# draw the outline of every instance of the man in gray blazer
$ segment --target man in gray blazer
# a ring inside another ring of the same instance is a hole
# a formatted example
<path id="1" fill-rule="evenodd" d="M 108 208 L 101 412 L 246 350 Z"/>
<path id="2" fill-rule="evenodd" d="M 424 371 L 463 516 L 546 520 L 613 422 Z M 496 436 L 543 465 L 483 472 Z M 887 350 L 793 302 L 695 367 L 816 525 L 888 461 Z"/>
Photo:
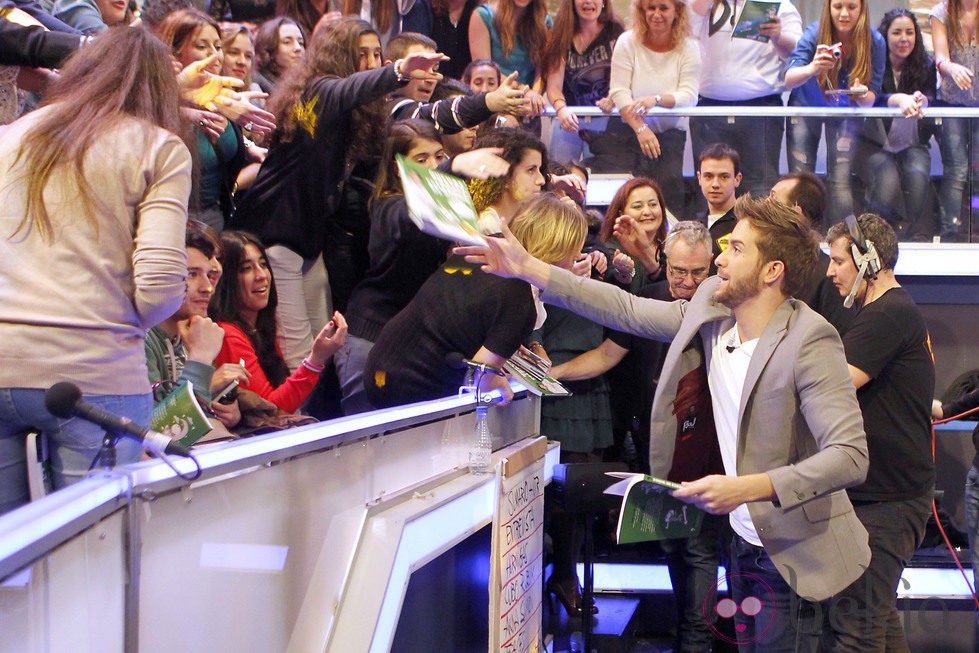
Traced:
<path id="1" fill-rule="evenodd" d="M 843 490 L 864 481 L 868 465 L 867 445 L 860 411 L 837 331 L 802 302 L 791 298 L 815 263 L 818 247 L 816 236 L 796 213 L 775 200 L 741 197 L 734 209 L 739 219 L 726 250 L 717 258 L 718 275 L 704 282 L 690 301 L 662 302 L 636 297 L 612 286 L 574 276 L 530 257 L 509 234 L 485 247 L 458 248 L 470 261 L 483 263 L 485 271 L 523 279 L 543 290 L 543 300 L 572 310 L 613 328 L 672 342 L 657 389 L 651 416 L 651 470 L 662 477 L 672 464 L 681 416 L 673 411 L 687 344 L 701 338 L 717 434 L 726 472 L 685 483 L 673 494 L 714 514 L 729 514 L 734 533 L 728 581 L 733 601 L 716 607 L 720 618 L 735 618 L 737 643 L 745 650 L 817 650 L 821 618 L 816 604 L 844 588 L 860 576 L 870 559 L 867 535 Z"/>

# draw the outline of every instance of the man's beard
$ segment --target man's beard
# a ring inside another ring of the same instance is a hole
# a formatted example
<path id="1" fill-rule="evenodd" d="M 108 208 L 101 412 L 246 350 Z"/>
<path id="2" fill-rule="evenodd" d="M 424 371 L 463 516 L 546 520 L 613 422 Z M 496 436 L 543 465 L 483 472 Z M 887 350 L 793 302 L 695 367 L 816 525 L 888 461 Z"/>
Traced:
<path id="1" fill-rule="evenodd" d="M 751 275 L 735 280 L 728 279 L 723 286 L 716 290 L 713 297 L 715 301 L 731 309 L 735 308 L 741 304 L 759 294 L 763 286 L 759 276 L 763 264 L 759 264 Z"/>

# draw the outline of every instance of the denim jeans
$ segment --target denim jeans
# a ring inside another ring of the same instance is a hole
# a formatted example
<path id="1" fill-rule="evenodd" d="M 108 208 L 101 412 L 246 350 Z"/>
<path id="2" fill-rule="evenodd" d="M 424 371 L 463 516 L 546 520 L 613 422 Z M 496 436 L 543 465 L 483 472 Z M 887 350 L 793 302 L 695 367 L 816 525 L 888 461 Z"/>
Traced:
<path id="1" fill-rule="evenodd" d="M 823 231 L 853 211 L 853 196 L 851 180 L 852 160 L 856 147 L 860 121 L 852 119 L 812 118 L 787 118 L 787 152 L 789 168 L 792 172 L 803 171 L 814 172 L 821 133 L 825 127 L 826 145 L 827 184 L 830 197 L 824 225 L 812 225 L 818 230 Z"/>
<path id="2" fill-rule="evenodd" d="M 556 118 L 552 121 L 553 125 L 550 142 L 548 146 L 548 156 L 551 161 L 562 164 L 574 163 L 583 161 L 591 156 L 591 152 L 587 143 L 582 140 L 578 134 L 567 132 L 560 125 L 560 121 Z M 586 122 L 586 118 L 578 116 L 579 129 L 587 129 L 596 132 L 604 132 L 607 126 L 608 118 L 592 118 Z"/>
<path id="3" fill-rule="evenodd" d="M 865 158 L 858 167 L 858 173 L 867 188 L 867 210 L 881 215 L 896 228 L 901 227 L 904 236 L 914 233 L 917 221 L 920 217 L 930 193 L 930 177 L 931 161 L 927 146 L 915 145 L 896 153 L 880 150 Z"/>
<path id="4" fill-rule="evenodd" d="M 351 415 L 373 410 L 373 406 L 367 401 L 363 380 L 363 374 L 368 356 L 374 344 L 372 341 L 348 334 L 344 344 L 336 353 L 334 357 L 341 390 L 341 405 L 344 415 Z"/>
<path id="5" fill-rule="evenodd" d="M 735 624 L 734 639 L 723 637 L 731 643 L 736 643 L 740 653 L 815 653 L 818 649 L 822 623 L 822 605 L 801 599 L 778 571 L 764 549 L 749 543 L 734 533 L 729 550 L 730 568 L 727 575 L 731 604 L 718 601 L 715 610 L 720 618 L 730 618 L 732 611 Z"/>
<path id="6" fill-rule="evenodd" d="M 730 536 L 729 517 L 705 514 L 699 533 L 689 538 L 662 541 L 661 546 L 666 555 L 677 611 L 677 644 L 674 648 L 675 653 L 700 653 L 710 650 L 713 639 L 713 632 L 703 608 L 705 599 L 716 583 L 723 542 Z M 716 618 L 716 614 L 711 614 L 711 624 Z"/>
<path id="7" fill-rule="evenodd" d="M 971 190 L 975 185 L 979 151 L 973 144 L 979 139 L 979 119 L 945 118 L 942 123 L 939 140 L 939 145 L 942 158 L 943 174 L 939 192 L 941 229 L 941 236 L 946 237 L 959 235 L 963 224 L 967 224 L 962 212 L 963 195 L 967 188 L 967 182 L 970 190 L 968 194 L 967 211 L 971 211 L 971 199 L 975 191 Z"/>
<path id="8" fill-rule="evenodd" d="M 48 439 L 53 487 L 57 489 L 78 481 L 87 475 L 102 444 L 104 430 L 94 424 L 80 418 L 61 419 L 50 414 L 44 406 L 45 389 L 1 388 L 0 393 L 0 514 L 29 502 L 25 441 L 27 432 L 36 431 Z M 141 425 L 149 425 L 153 406 L 152 395 L 97 395 L 83 394 L 85 400 L 114 414 L 124 416 Z M 142 454 L 142 445 L 127 437 L 116 443 L 116 465 L 139 461 Z"/>
<path id="9" fill-rule="evenodd" d="M 910 651 L 896 605 L 896 592 L 904 569 L 923 537 L 932 499 L 932 492 L 920 497 L 906 501 L 854 502 L 854 510 L 870 535 L 871 560 L 863 575 L 833 598 L 828 613 L 828 626 L 832 629 L 835 640 L 832 649 L 836 652 L 846 651 L 856 653 L 897 653 Z"/>
<path id="10" fill-rule="evenodd" d="M 969 540 L 970 550 L 972 555 L 973 581 L 973 587 L 976 587 L 976 580 L 979 575 L 979 548 L 979 500 L 979 468 L 971 466 L 967 474 L 964 496 L 965 500 L 965 518 Z"/>
<path id="11" fill-rule="evenodd" d="M 694 161 L 698 160 L 702 150 L 712 143 L 721 142 L 728 144 L 739 153 L 743 177 L 740 192 L 750 192 L 756 197 L 766 197 L 779 177 L 779 159 L 781 153 L 784 129 L 784 119 L 774 117 L 738 117 L 730 119 L 725 117 L 690 117 L 690 128 Z M 736 106 L 783 107 L 781 95 L 773 95 L 744 101 L 729 102 L 700 97 L 697 106 Z"/>

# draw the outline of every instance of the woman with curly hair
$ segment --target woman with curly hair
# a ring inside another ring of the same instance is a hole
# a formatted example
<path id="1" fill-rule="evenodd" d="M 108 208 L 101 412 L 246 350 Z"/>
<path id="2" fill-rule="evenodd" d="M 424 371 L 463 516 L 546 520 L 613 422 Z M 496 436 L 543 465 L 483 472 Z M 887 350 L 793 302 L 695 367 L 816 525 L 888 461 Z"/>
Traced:
<path id="1" fill-rule="evenodd" d="M 296 369 L 332 310 L 326 269 L 322 256 L 330 221 L 334 221 L 343 183 L 355 164 L 373 153 L 384 127 L 383 97 L 412 77 L 440 77 L 430 69 L 443 57 L 436 53 L 417 53 L 382 67 L 380 40 L 375 29 L 360 19 L 344 16 L 315 34 L 306 58 L 282 82 L 267 107 L 276 117 L 277 128 L 255 183 L 240 200 L 237 226 L 258 235 L 268 246 L 268 256 L 279 286 L 278 316 L 281 327 L 282 349 L 290 368 Z"/>
<path id="2" fill-rule="evenodd" d="M 306 45 L 306 33 L 296 20 L 287 16 L 280 16 L 263 22 L 255 37 L 255 59 L 252 76 L 263 92 L 272 93 L 279 82 L 287 73 L 301 61 Z"/>
<path id="3" fill-rule="evenodd" d="M 649 115 L 649 109 L 693 106 L 697 102 L 701 64 L 700 52 L 696 42 L 689 37 L 689 26 L 686 4 L 680 0 L 632 0 L 632 29 L 624 33 L 616 42 L 611 65 L 610 96 L 622 115 L 622 120 L 632 132 L 627 140 L 629 150 L 618 155 L 624 168 L 639 176 L 649 177 L 658 181 L 661 187 L 667 189 L 669 204 L 677 209 L 682 208 L 684 199 L 682 170 L 687 119 L 667 116 L 661 118 L 655 111 Z"/>
<path id="4" fill-rule="evenodd" d="M 503 151 L 500 156 L 511 165 L 506 176 L 470 180 L 469 186 L 475 208 L 479 214 L 479 227 L 485 234 L 501 233 L 500 223 L 510 223 L 521 203 L 541 193 L 547 182 L 545 172 L 548 168 L 547 150 L 541 140 L 526 131 L 516 128 L 497 128 L 477 138 L 475 148 L 499 148 Z"/>

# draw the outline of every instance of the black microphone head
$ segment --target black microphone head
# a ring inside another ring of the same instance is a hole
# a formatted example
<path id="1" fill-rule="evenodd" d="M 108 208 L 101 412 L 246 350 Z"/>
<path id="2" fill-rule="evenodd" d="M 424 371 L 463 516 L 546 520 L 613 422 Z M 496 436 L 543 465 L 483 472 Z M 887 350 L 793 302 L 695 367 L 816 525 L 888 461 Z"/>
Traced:
<path id="1" fill-rule="evenodd" d="M 75 384 L 68 382 L 59 382 L 50 387 L 45 394 L 45 406 L 48 411 L 54 415 L 61 418 L 66 418 L 71 416 L 77 403 L 81 398 L 82 394 L 80 390 Z"/>
<path id="2" fill-rule="evenodd" d="M 447 366 L 453 369 L 457 369 L 457 370 L 466 368 L 466 360 L 464 355 L 459 352 L 450 352 L 444 356 L 444 360 Z"/>

